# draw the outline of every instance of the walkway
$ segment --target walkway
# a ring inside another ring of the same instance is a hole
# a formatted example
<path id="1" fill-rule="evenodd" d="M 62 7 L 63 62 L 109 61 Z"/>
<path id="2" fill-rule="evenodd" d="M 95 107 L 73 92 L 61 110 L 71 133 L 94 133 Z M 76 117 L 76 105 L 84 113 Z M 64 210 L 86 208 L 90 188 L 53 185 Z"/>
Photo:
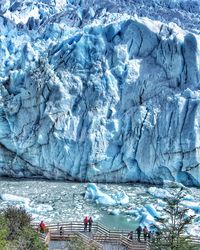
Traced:
<path id="1" fill-rule="evenodd" d="M 136 239 L 136 235 L 134 234 L 134 240 L 127 240 L 128 230 L 110 230 L 106 228 L 106 227 L 99 223 L 93 223 L 92 229 L 92 233 L 85 232 L 83 228 L 83 222 L 69 222 L 71 223 L 52 225 L 47 225 L 48 233 L 44 235 L 41 235 L 41 239 L 45 241 L 49 248 L 49 250 L 68 250 L 69 241 L 76 237 L 80 238 L 82 242 L 84 242 L 87 246 L 91 246 L 97 250 L 149 250 L 149 246 L 148 242 L 138 242 Z M 59 230 L 62 225 L 63 230 L 63 234 L 61 236 Z"/>
<path id="2" fill-rule="evenodd" d="M 69 243 L 65 241 L 50 241 L 49 246 L 48 244 L 49 250 L 67 250 L 69 249 L 68 246 Z M 103 249 L 101 250 L 126 250 L 126 247 L 116 244 L 108 243 L 104 243 L 103 245 Z"/>

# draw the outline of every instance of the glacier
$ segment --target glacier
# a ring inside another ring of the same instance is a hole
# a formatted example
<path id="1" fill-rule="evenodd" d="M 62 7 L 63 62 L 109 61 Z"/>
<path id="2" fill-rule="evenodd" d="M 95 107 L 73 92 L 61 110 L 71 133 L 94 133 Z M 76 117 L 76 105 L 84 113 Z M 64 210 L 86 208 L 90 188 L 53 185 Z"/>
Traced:
<path id="1" fill-rule="evenodd" d="M 112 4 L 108 1 L 66 1 L 2 1 L 0 15 L 0 57 L 1 61 L 0 74 L 0 176 L 70 180 L 97 182 L 138 182 L 160 184 L 167 180 L 181 183 L 188 186 L 200 186 L 200 47 L 199 18 L 200 8 L 197 1 L 151 1 L 152 6 L 144 6 L 144 1 L 116 1 Z M 170 15 L 163 15 L 167 9 Z"/>

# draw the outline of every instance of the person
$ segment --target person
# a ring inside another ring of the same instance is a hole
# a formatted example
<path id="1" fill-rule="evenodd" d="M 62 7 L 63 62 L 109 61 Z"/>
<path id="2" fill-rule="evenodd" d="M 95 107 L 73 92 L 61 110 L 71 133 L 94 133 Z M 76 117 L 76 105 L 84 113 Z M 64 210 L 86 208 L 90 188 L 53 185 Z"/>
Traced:
<path id="1" fill-rule="evenodd" d="M 45 224 L 42 220 L 39 225 L 40 232 L 43 233 L 45 232 L 46 225 Z"/>
<path id="2" fill-rule="evenodd" d="M 93 221 L 92 217 L 90 217 L 88 222 L 89 224 L 89 232 L 91 232 L 91 229 Z"/>
<path id="3" fill-rule="evenodd" d="M 143 230 L 144 240 L 146 241 L 148 233 L 148 230 L 146 226 L 144 226 Z"/>
<path id="4" fill-rule="evenodd" d="M 64 231 L 62 225 L 59 230 L 60 232 L 60 236 L 63 235 Z"/>
<path id="5" fill-rule="evenodd" d="M 141 241 L 140 238 L 142 230 L 142 227 L 140 226 L 136 229 L 138 241 Z"/>
<path id="6" fill-rule="evenodd" d="M 84 231 L 88 230 L 87 229 L 88 221 L 88 217 L 86 216 L 84 220 Z"/>
<path id="7" fill-rule="evenodd" d="M 149 242 L 151 240 L 152 232 L 150 230 L 147 235 Z"/>
<path id="8" fill-rule="evenodd" d="M 128 234 L 128 238 L 129 240 L 133 240 L 133 231 L 130 231 Z"/>

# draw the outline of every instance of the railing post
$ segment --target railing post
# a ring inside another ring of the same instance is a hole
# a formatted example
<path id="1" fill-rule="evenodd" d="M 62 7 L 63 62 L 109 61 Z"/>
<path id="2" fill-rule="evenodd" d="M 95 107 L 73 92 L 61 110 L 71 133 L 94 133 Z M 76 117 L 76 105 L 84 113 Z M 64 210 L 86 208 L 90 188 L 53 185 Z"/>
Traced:
<path id="1" fill-rule="evenodd" d="M 72 230 L 72 221 L 71 223 L 71 232 Z"/>

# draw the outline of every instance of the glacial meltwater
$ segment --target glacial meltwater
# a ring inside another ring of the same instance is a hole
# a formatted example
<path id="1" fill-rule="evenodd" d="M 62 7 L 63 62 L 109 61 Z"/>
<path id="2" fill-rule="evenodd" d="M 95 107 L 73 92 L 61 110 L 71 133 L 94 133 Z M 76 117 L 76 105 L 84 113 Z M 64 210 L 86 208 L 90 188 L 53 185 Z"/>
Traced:
<path id="1" fill-rule="evenodd" d="M 122 229 L 135 229 L 139 223 L 149 223 L 153 222 L 153 213 L 158 212 L 162 209 L 162 196 L 167 195 L 167 189 L 166 188 L 137 184 L 97 184 L 97 186 L 102 192 L 111 197 L 117 193 L 122 192 L 128 196 L 129 200 L 128 204 L 108 205 L 97 204 L 94 200 L 85 199 L 85 194 L 87 186 L 87 183 L 49 181 L 43 180 L 22 180 L 8 179 L 0 178 L 0 207 L 4 208 L 9 205 L 23 206 L 28 212 L 32 214 L 33 219 L 36 223 L 43 219 L 47 223 L 64 223 L 70 221 L 82 221 L 86 215 L 93 217 L 94 221 L 102 223 L 109 228 Z M 200 190 L 196 188 L 187 188 L 187 195 L 185 202 L 186 205 L 191 208 L 191 211 L 197 213 L 196 222 L 197 222 L 194 226 L 194 231 L 199 233 L 200 207 Z"/>

